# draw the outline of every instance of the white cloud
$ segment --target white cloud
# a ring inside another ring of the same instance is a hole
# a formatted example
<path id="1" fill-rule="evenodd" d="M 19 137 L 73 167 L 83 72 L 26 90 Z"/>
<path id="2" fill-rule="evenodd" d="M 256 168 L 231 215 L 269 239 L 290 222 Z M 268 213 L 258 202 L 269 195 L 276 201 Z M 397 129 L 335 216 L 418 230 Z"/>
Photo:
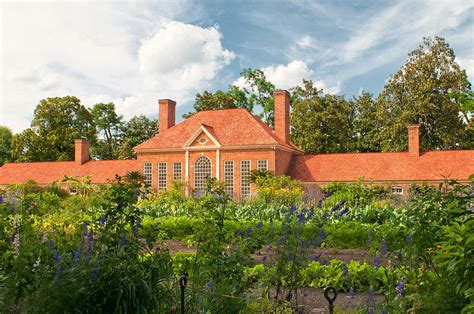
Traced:
<path id="1" fill-rule="evenodd" d="M 157 90 L 186 97 L 206 87 L 219 71 L 235 57 L 234 53 L 223 48 L 221 44 L 221 34 L 217 27 L 203 28 L 192 25 L 172 21 L 164 23 L 150 38 L 143 41 L 138 53 L 139 68 L 145 84 L 145 88 L 149 90 Z"/>
<path id="2" fill-rule="evenodd" d="M 456 58 L 456 60 L 462 70 L 466 70 L 466 75 L 467 73 L 468 79 L 472 82 L 474 82 L 474 59 L 468 59 Z"/>
<path id="3" fill-rule="evenodd" d="M 157 116 L 157 98 L 175 98 L 179 105 L 192 98 L 194 93 L 206 87 L 222 68 L 234 58 L 234 53 L 223 48 L 221 44 L 222 36 L 217 26 L 205 28 L 172 20 L 180 18 L 195 20 L 200 11 L 186 1 L 179 1 L 175 3 L 107 2 L 91 3 L 87 2 L 49 3 L 0 3 L 2 26 L 0 42 L 1 46 L 0 111 L 0 124 L 8 125 L 15 133 L 29 127 L 35 107 L 42 98 L 70 95 L 77 96 L 87 108 L 98 102 L 114 102 L 118 112 L 128 118 L 137 114 Z"/>
<path id="4" fill-rule="evenodd" d="M 315 86 L 321 89 L 328 93 L 335 94 L 339 93 L 341 85 L 339 81 L 334 85 L 330 85 L 323 80 L 318 79 L 314 74 L 314 71 L 310 69 L 306 63 L 300 60 L 293 60 L 286 65 L 282 64 L 269 66 L 261 69 L 264 73 L 266 78 L 275 85 L 276 89 L 289 89 L 298 85 L 302 85 L 303 79 L 313 80 Z M 250 87 L 244 78 L 240 77 L 238 80 L 234 81 L 233 85 L 249 89 Z"/>

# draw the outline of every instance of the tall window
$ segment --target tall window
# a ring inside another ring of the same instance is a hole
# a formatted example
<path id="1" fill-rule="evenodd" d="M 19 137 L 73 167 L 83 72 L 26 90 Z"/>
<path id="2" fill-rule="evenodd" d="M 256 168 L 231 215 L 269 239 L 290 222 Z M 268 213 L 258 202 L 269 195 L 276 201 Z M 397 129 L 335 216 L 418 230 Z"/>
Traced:
<path id="1" fill-rule="evenodd" d="M 176 181 L 181 180 L 182 178 L 182 166 L 181 162 L 174 162 L 173 165 L 173 180 Z"/>
<path id="2" fill-rule="evenodd" d="M 145 179 L 144 180 L 145 183 L 149 185 L 153 184 L 152 183 L 152 178 L 153 174 L 152 169 L 152 163 L 144 163 L 144 171 L 143 171 Z"/>
<path id="3" fill-rule="evenodd" d="M 234 183 L 234 161 L 230 160 L 226 160 L 225 162 L 224 160 L 224 181 L 226 185 L 225 190 L 229 195 L 233 195 Z"/>
<path id="4" fill-rule="evenodd" d="M 251 164 L 250 160 L 243 160 L 241 161 L 240 162 L 240 173 L 241 179 L 240 177 L 241 185 L 241 196 L 244 197 L 249 195 L 250 193 L 250 168 Z"/>
<path id="5" fill-rule="evenodd" d="M 258 160 L 257 163 L 257 170 L 262 171 L 267 171 L 268 169 L 268 160 Z"/>
<path id="6" fill-rule="evenodd" d="M 159 162 L 158 165 L 158 190 L 166 190 L 167 184 L 167 163 L 161 162 Z"/>
<path id="7" fill-rule="evenodd" d="M 194 190 L 198 192 L 202 192 L 205 191 L 205 184 L 207 179 L 211 177 L 211 162 L 209 158 L 202 156 L 197 159 L 196 160 L 194 164 Z"/>

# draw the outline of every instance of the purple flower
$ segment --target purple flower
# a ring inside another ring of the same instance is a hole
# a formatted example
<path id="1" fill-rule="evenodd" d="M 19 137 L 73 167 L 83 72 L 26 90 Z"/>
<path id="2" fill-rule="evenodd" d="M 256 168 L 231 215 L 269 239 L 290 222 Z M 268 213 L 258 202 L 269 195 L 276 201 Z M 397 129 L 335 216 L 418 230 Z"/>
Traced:
<path id="1" fill-rule="evenodd" d="M 211 279 L 207 282 L 206 286 L 207 290 L 212 290 L 213 288 L 212 279 Z"/>
<path id="2" fill-rule="evenodd" d="M 323 199 L 319 199 L 317 205 L 318 208 L 322 208 Z"/>
<path id="3" fill-rule="evenodd" d="M 319 264 L 324 265 L 328 265 L 328 261 L 326 259 L 320 262 L 322 263 Z"/>
<path id="4" fill-rule="evenodd" d="M 381 263 L 378 257 L 376 256 L 374 259 L 375 268 L 378 269 L 380 267 Z"/>
<path id="5" fill-rule="evenodd" d="M 403 297 L 405 293 L 405 288 L 404 283 L 402 279 L 401 279 L 397 282 L 396 289 L 397 294 L 399 297 Z"/>
<path id="6" fill-rule="evenodd" d="M 261 229 L 263 224 L 262 221 L 259 221 L 256 226 L 257 229 Z"/>
<path id="7" fill-rule="evenodd" d="M 349 208 L 346 207 L 345 209 L 341 210 L 338 214 L 339 217 L 343 216 L 345 214 L 349 211 Z"/>
<path id="8" fill-rule="evenodd" d="M 309 211 L 308 217 L 306 218 L 311 219 L 314 215 L 314 206 L 312 206 Z"/>
<path id="9" fill-rule="evenodd" d="M 347 265 L 344 263 L 342 266 L 342 277 L 346 277 L 348 275 L 349 271 Z"/>
<path id="10" fill-rule="evenodd" d="M 340 209 L 346 202 L 346 200 L 343 200 L 341 201 L 332 208 L 331 211 L 334 212 Z"/>
<path id="11" fill-rule="evenodd" d="M 374 235 L 374 232 L 372 231 L 370 231 L 368 235 L 368 242 L 369 244 L 372 243 Z"/>
<path id="12" fill-rule="evenodd" d="M 84 223 L 84 227 L 82 232 L 82 236 L 84 237 L 86 236 L 88 232 L 88 228 L 86 223 Z"/>
<path id="13" fill-rule="evenodd" d="M 50 239 L 48 246 L 48 250 L 51 251 L 54 247 L 54 242 L 51 240 Z"/>
<path id="14" fill-rule="evenodd" d="M 94 281 L 97 280 L 97 279 L 99 275 L 99 270 L 100 270 L 97 258 L 94 262 L 93 266 L 91 270 L 91 277 Z"/>
<path id="15" fill-rule="evenodd" d="M 239 230 L 236 232 L 236 236 L 238 237 L 241 237 L 243 234 L 241 230 Z"/>
<path id="16" fill-rule="evenodd" d="M 269 221 L 270 221 L 270 224 L 273 224 L 273 218 L 271 217 Z"/>
<path id="17" fill-rule="evenodd" d="M 124 234 L 119 243 L 120 246 L 123 246 L 127 243 L 127 239 L 125 234 Z"/>
<path id="18" fill-rule="evenodd" d="M 405 242 L 408 244 L 412 242 L 412 236 L 408 234 L 406 237 Z"/>
<path id="19" fill-rule="evenodd" d="M 138 230 L 141 226 L 141 218 L 139 217 L 138 216 L 137 221 L 135 225 L 132 230 L 133 234 L 136 235 L 138 231 Z"/>
<path id="20" fill-rule="evenodd" d="M 296 206 L 294 205 L 293 204 L 290 208 L 290 215 L 293 216 L 295 214 L 296 210 Z"/>
<path id="21" fill-rule="evenodd" d="M 87 240 L 90 242 L 94 241 L 93 240 L 93 234 L 92 227 L 87 235 Z"/>
<path id="22" fill-rule="evenodd" d="M 102 226 L 104 226 L 106 223 L 106 216 L 107 215 L 103 214 L 100 219 L 99 221 L 99 225 Z"/>
<path id="23" fill-rule="evenodd" d="M 381 243 L 381 253 L 382 255 L 386 255 L 388 252 L 387 240 L 386 242 L 385 238 Z"/>
<path id="24" fill-rule="evenodd" d="M 323 253 L 318 253 L 320 254 L 314 255 L 312 256 L 312 260 L 316 261 L 319 260 L 322 254 Z"/>
<path id="25" fill-rule="evenodd" d="M 55 254 L 54 252 L 53 259 L 57 262 L 61 261 L 60 260 L 60 254 L 59 249 L 56 249 Z"/>
<path id="26" fill-rule="evenodd" d="M 93 242 L 89 242 L 88 247 L 85 254 L 85 258 L 87 263 L 89 262 L 91 255 L 91 254 L 93 250 Z"/>
<path id="27" fill-rule="evenodd" d="M 247 237 L 251 234 L 252 230 L 251 226 L 250 228 L 249 226 L 246 230 L 245 235 Z"/>
<path id="28" fill-rule="evenodd" d="M 301 212 L 300 214 L 299 212 L 298 219 L 298 224 L 303 224 L 305 219 L 305 216 L 303 212 Z"/>
<path id="29" fill-rule="evenodd" d="M 81 247 L 79 247 L 76 251 L 72 261 L 71 267 L 75 267 L 80 259 L 81 257 Z"/>
<path id="30" fill-rule="evenodd" d="M 322 241 L 327 238 L 327 235 L 324 230 L 324 227 L 322 227 L 320 231 L 320 240 Z"/>
<path id="31" fill-rule="evenodd" d="M 267 261 L 267 256 L 263 256 L 262 261 L 263 262 L 265 263 L 266 259 Z"/>
<path id="32" fill-rule="evenodd" d="M 4 196 L 0 195 L 0 204 L 4 203 L 3 202 L 3 197 Z"/>

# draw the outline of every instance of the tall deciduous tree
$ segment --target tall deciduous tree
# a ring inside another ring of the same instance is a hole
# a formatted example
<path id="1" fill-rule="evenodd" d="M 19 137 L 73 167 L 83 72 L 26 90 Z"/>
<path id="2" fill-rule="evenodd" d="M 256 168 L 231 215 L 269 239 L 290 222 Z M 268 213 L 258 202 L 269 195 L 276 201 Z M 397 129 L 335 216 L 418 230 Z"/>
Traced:
<path id="1" fill-rule="evenodd" d="M 365 91 L 358 96 L 351 99 L 353 114 L 353 137 L 352 142 L 353 144 L 352 151 L 359 152 L 374 152 L 380 150 L 380 146 L 377 140 L 377 136 L 379 127 L 376 114 L 377 112 L 376 102 L 372 94 Z"/>
<path id="2" fill-rule="evenodd" d="M 94 143 L 96 139 L 96 128 L 90 112 L 81 104 L 79 99 L 73 96 L 65 96 L 45 99 L 40 101 L 34 112 L 34 118 L 31 124 L 31 128 L 27 129 L 21 133 L 14 136 L 13 141 L 13 149 L 12 154 L 15 160 L 20 161 L 61 161 L 74 159 L 74 140 L 78 138 L 85 138 Z"/>
<path id="3" fill-rule="evenodd" d="M 0 126 L 0 166 L 11 160 L 11 153 L 12 139 L 13 135 L 10 129 L 4 126 Z"/>
<path id="4" fill-rule="evenodd" d="M 406 126 L 410 124 L 421 124 L 422 149 L 458 149 L 465 136 L 465 123 L 460 114 L 462 110 L 460 102 L 454 95 L 467 92 L 468 88 L 464 73 L 456 62 L 454 52 L 443 38 L 435 37 L 434 39 L 425 38 L 419 48 L 410 53 L 406 64 L 396 73 L 392 76 L 377 100 L 378 104 L 377 116 L 382 125 L 379 131 L 379 139 L 382 150 L 387 151 L 399 151 L 407 149 L 407 135 Z"/>
<path id="5" fill-rule="evenodd" d="M 133 147 L 149 139 L 154 136 L 158 133 L 158 121 L 154 119 L 150 119 L 143 115 L 134 117 L 124 124 L 122 130 L 122 143 L 119 149 L 118 156 L 121 159 L 126 159 L 135 158 L 136 156 L 135 152 L 133 151 Z"/>
<path id="6" fill-rule="evenodd" d="M 112 103 L 99 103 L 92 106 L 91 112 L 93 119 L 100 137 L 99 139 L 93 147 L 94 153 L 98 158 L 103 160 L 110 159 L 118 159 L 118 149 L 121 144 L 123 121 L 123 117 L 115 112 L 115 105 Z"/>
<path id="7" fill-rule="evenodd" d="M 292 128 L 291 136 L 294 143 L 298 145 L 307 153 L 334 153 L 347 152 L 351 150 L 352 140 L 352 124 L 353 110 L 350 102 L 346 101 L 344 97 L 340 96 L 325 94 L 314 86 L 312 81 L 303 80 L 304 87 L 296 87 L 293 91 L 293 96 L 291 120 Z"/>

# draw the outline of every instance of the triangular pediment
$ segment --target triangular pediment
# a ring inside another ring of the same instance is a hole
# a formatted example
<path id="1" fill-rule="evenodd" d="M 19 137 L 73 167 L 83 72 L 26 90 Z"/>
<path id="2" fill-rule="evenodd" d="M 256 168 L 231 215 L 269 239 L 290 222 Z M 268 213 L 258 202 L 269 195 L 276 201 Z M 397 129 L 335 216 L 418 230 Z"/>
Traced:
<path id="1" fill-rule="evenodd" d="M 217 148 L 222 147 L 216 136 L 212 127 L 202 124 L 201 124 L 199 128 L 190 136 L 183 146 L 185 148 L 199 149 L 200 148 Z"/>

